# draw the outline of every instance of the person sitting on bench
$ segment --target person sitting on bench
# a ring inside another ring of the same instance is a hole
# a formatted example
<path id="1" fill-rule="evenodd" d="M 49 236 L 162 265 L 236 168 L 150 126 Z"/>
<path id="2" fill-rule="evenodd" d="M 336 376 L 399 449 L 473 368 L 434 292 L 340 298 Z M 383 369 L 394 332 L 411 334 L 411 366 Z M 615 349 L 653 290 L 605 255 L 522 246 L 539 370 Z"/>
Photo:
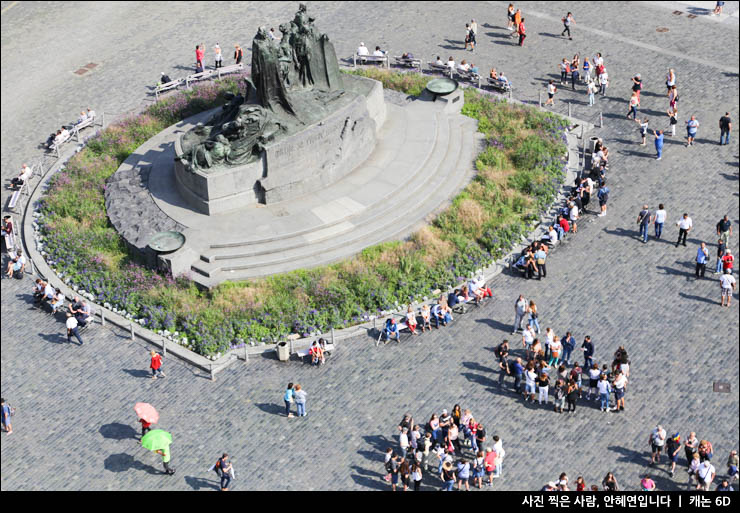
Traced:
<path id="1" fill-rule="evenodd" d="M 412 306 L 408 306 L 406 317 L 406 323 L 409 329 L 413 335 L 417 335 L 416 330 L 417 323 L 416 318 L 416 314 Z"/>
<path id="2" fill-rule="evenodd" d="M 40 300 L 41 305 L 54 299 L 56 292 L 54 288 L 49 281 L 45 285 L 43 295 Z"/>
<path id="3" fill-rule="evenodd" d="M 431 314 L 429 305 L 425 304 L 421 307 L 422 327 L 422 332 L 424 332 L 428 327 L 431 331 Z"/>
<path id="4" fill-rule="evenodd" d="M 496 80 L 500 79 L 499 78 L 497 73 L 496 68 L 491 68 L 489 75 L 491 79 Z"/>
<path id="5" fill-rule="evenodd" d="M 376 46 L 374 53 L 373 51 L 373 56 L 380 57 L 386 56 L 385 55 L 386 52 L 381 50 L 379 46 Z"/>
<path id="6" fill-rule="evenodd" d="M 59 308 L 63 306 L 65 297 L 59 288 L 56 288 L 54 296 L 49 302 L 51 309 L 51 313 L 55 315 Z"/>
<path id="7" fill-rule="evenodd" d="M 401 58 L 404 59 L 409 60 L 413 60 L 414 58 L 413 54 L 409 52 L 405 53 L 403 53 Z"/>
<path id="8" fill-rule="evenodd" d="M 15 276 L 21 276 L 25 269 L 26 261 L 21 249 L 17 249 L 15 257 L 8 262 L 7 270 L 6 274 L 8 278 Z"/>
<path id="9" fill-rule="evenodd" d="M 463 71 L 468 71 L 470 68 L 470 66 L 464 58 L 459 65 L 459 69 Z"/>
<path id="10" fill-rule="evenodd" d="M 161 72 L 161 76 L 158 85 L 162 85 L 165 84 L 172 82 L 171 78 L 163 72 Z"/>
<path id="11" fill-rule="evenodd" d="M 2 229 L 3 236 L 9 236 L 13 234 L 13 227 L 12 220 L 11 216 L 7 215 L 2 218 Z M 10 252 L 13 248 L 5 248 Z"/>
<path id="12" fill-rule="evenodd" d="M 439 66 L 444 66 L 445 64 L 441 59 L 440 55 L 439 57 L 438 55 L 436 58 L 435 64 Z"/>
<path id="13" fill-rule="evenodd" d="M 21 187 L 25 182 L 26 184 L 32 175 L 33 171 L 31 167 L 29 167 L 24 163 L 18 176 L 11 179 L 10 185 L 10 189 L 15 190 Z"/>
<path id="14" fill-rule="evenodd" d="M 80 306 L 75 315 L 76 320 L 77 320 L 80 327 L 85 327 L 88 323 L 90 319 L 91 310 L 89 306 L 84 299 L 80 302 Z"/>
<path id="15" fill-rule="evenodd" d="M 89 119 L 93 119 L 97 116 L 96 115 L 95 111 L 90 108 L 88 108 L 87 111 L 87 118 Z"/>
<path id="16" fill-rule="evenodd" d="M 44 296 L 44 291 L 47 285 L 44 281 L 39 278 L 37 278 L 33 287 L 32 292 L 33 290 L 34 303 L 39 304 L 42 300 Z"/>
<path id="17" fill-rule="evenodd" d="M 455 289 L 455 290 L 449 293 L 447 297 L 447 304 L 449 307 L 454 309 L 460 302 L 461 291 L 459 289 Z"/>
<path id="18" fill-rule="evenodd" d="M 393 338 L 400 344 L 400 337 L 397 324 L 395 319 L 391 318 L 386 321 L 384 330 L 385 342 L 383 343 L 387 344 L 390 339 Z"/>
<path id="19" fill-rule="evenodd" d="M 87 115 L 85 111 L 81 111 L 80 115 L 77 120 L 74 124 L 77 125 L 84 123 L 88 119 Z"/>
<path id="20" fill-rule="evenodd" d="M 323 350 L 319 344 L 318 341 L 314 341 L 310 349 L 311 361 L 312 365 L 319 365 L 325 363 L 324 357 Z"/>

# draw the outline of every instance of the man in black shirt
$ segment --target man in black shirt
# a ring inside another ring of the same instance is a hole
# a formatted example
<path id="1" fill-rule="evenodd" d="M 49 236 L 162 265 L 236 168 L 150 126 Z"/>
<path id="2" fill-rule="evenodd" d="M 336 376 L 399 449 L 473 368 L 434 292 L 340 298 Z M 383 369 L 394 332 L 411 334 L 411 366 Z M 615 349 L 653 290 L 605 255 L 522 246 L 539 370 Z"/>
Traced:
<path id="1" fill-rule="evenodd" d="M 732 234 L 732 225 L 727 214 L 717 224 L 716 228 L 717 234 L 722 241 L 727 245 L 729 244 L 729 238 Z"/>
<path id="2" fill-rule="evenodd" d="M 172 82 L 171 78 L 163 72 L 161 74 L 160 83 L 162 84 L 166 84 Z"/>
<path id="3" fill-rule="evenodd" d="M 729 112 L 726 112 L 724 116 L 720 118 L 719 122 L 719 126 L 721 131 L 720 141 L 719 145 L 728 145 L 730 140 L 730 134 L 732 127 L 731 120 L 729 116 Z"/>

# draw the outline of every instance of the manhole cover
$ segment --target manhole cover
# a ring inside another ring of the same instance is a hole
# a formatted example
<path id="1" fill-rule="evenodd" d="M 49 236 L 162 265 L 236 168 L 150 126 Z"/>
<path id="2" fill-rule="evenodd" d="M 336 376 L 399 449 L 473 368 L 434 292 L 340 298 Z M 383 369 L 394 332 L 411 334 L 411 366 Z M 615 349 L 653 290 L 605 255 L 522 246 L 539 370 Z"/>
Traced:
<path id="1" fill-rule="evenodd" d="M 695 18 L 698 16 L 694 14 L 689 14 L 688 13 L 687 18 Z"/>
<path id="2" fill-rule="evenodd" d="M 171 252 L 176 250 L 183 246 L 185 242 L 185 236 L 179 232 L 173 231 L 162 231 L 164 232 L 159 232 L 154 235 L 149 242 L 149 246 L 156 251 L 161 252 Z"/>
<path id="3" fill-rule="evenodd" d="M 660 33 L 661 33 L 669 31 L 669 29 L 665 27 L 661 27 L 655 30 Z"/>
<path id="4" fill-rule="evenodd" d="M 730 393 L 730 384 L 726 382 L 714 382 L 713 385 L 713 392 L 726 393 Z"/>
<path id="5" fill-rule="evenodd" d="M 98 66 L 98 64 L 92 62 L 85 65 L 84 68 L 86 68 L 90 70 Z"/>
<path id="6" fill-rule="evenodd" d="M 683 14 L 682 11 L 679 11 L 677 10 L 672 12 L 674 13 L 672 14 L 677 15 L 681 15 Z"/>
<path id="7" fill-rule="evenodd" d="M 88 69 L 84 68 L 81 68 L 73 72 L 76 74 L 81 75 L 82 75 L 88 72 Z"/>

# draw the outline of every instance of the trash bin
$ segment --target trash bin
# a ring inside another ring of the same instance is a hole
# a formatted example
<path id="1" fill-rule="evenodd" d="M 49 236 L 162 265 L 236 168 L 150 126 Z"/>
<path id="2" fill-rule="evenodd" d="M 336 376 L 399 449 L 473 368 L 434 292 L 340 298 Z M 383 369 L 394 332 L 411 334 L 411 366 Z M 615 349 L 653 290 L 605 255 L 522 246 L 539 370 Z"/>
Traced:
<path id="1" fill-rule="evenodd" d="M 589 140 L 589 153 L 593 154 L 593 153 L 595 149 L 597 141 L 598 143 L 599 138 L 595 136 L 591 136 Z"/>
<path id="2" fill-rule="evenodd" d="M 277 356 L 280 361 L 288 361 L 290 357 L 290 351 L 288 343 L 284 341 L 282 341 L 277 344 Z"/>

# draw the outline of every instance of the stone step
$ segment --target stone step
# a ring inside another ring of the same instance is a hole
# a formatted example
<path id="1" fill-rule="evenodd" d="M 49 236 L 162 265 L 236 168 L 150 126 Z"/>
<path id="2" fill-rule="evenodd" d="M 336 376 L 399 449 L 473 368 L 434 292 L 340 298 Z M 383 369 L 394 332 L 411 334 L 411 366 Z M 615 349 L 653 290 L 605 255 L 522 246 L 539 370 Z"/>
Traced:
<path id="1" fill-rule="evenodd" d="M 213 246 L 201 254 L 201 259 L 207 262 L 250 257 L 285 251 L 313 243 L 318 243 L 355 229 L 360 225 L 382 219 L 420 191 L 425 186 L 426 178 L 431 175 L 429 169 L 436 169 L 442 162 L 447 152 L 450 138 L 450 119 L 445 115 L 436 120 L 436 137 L 428 158 L 416 166 L 392 163 L 385 169 L 376 169 L 377 173 L 370 177 L 361 177 L 351 176 L 346 179 L 354 189 L 353 191 L 342 190 L 343 187 L 331 188 L 335 196 L 345 192 L 355 205 L 371 196 L 374 201 L 364 209 L 357 211 L 348 211 L 346 215 L 332 222 L 321 225 L 312 230 L 305 230 L 289 236 L 276 237 L 269 241 L 262 243 L 231 244 L 227 247 Z M 388 189 L 393 187 L 400 192 L 389 200 L 385 199 Z M 395 179 L 395 184 L 388 184 L 388 177 Z"/>
<path id="2" fill-rule="evenodd" d="M 294 248 L 256 256 L 237 257 L 226 260 L 216 260 L 206 263 L 198 262 L 192 266 L 194 271 L 214 278 L 217 272 L 260 268 L 265 266 L 284 265 L 297 260 L 313 257 L 325 251 L 325 247 L 340 248 L 353 244 L 366 238 L 369 233 L 377 233 L 387 226 L 397 225 L 416 208 L 413 195 L 403 188 L 403 181 L 399 181 L 394 184 L 394 190 L 398 191 L 393 200 L 396 207 L 390 215 L 368 221 L 363 215 L 358 220 L 353 230 L 347 230 L 335 237 L 325 238 L 321 241 L 306 241 Z M 440 173 L 448 174 L 458 160 L 462 139 L 462 131 L 459 121 L 460 117 L 449 121 L 451 125 L 450 135 L 444 148 L 445 154 L 438 167 L 431 170 L 426 169 L 419 191 L 435 191 L 441 180 Z M 379 181 L 386 182 L 388 178 L 383 178 Z"/>
<path id="3" fill-rule="evenodd" d="M 227 279 L 235 281 L 293 270 L 297 261 L 301 261 L 301 267 L 313 267 L 328 264 L 356 254 L 366 247 L 385 241 L 404 238 L 432 215 L 445 207 L 459 190 L 463 188 L 473 174 L 472 163 L 476 152 L 475 121 L 457 116 L 454 122 L 443 161 L 423 182 L 423 190 L 427 192 L 421 201 L 416 198 L 405 195 L 395 214 L 387 216 L 380 222 L 363 224 L 356 229 L 322 241 L 305 244 L 298 248 L 270 256 L 231 259 L 227 262 L 217 261 L 209 263 L 197 262 L 193 265 L 194 279 L 207 287 Z"/>
<path id="4" fill-rule="evenodd" d="M 285 247 L 291 247 L 321 238 L 322 233 L 336 225 L 344 224 L 352 218 L 362 214 L 367 210 L 375 208 L 374 195 L 381 196 L 385 193 L 382 177 L 389 175 L 411 181 L 422 172 L 426 166 L 435 165 L 433 158 L 440 159 L 445 147 L 439 148 L 437 144 L 429 145 L 429 141 L 446 141 L 449 131 L 448 122 L 440 122 L 438 114 L 430 110 L 413 113 L 415 120 L 409 120 L 409 109 L 396 107 L 395 116 L 389 116 L 381 131 L 380 142 L 369 159 L 350 174 L 326 189 L 304 199 L 303 203 L 316 205 L 309 212 L 309 216 L 314 218 L 312 223 L 307 223 L 306 211 L 297 212 L 280 220 L 287 227 L 304 226 L 302 228 L 250 239 L 240 239 L 232 233 L 225 233 L 217 239 L 222 242 L 213 245 L 201 255 L 205 261 L 211 261 L 221 254 L 239 253 L 239 249 L 223 252 L 224 248 L 249 248 L 247 252 L 265 253 L 281 247 L 279 241 L 285 241 Z M 402 162 L 392 148 L 417 143 L 417 155 L 425 156 L 413 164 Z M 383 144 L 383 141 L 393 141 L 393 144 Z M 342 200 L 349 197 L 349 201 Z"/>

